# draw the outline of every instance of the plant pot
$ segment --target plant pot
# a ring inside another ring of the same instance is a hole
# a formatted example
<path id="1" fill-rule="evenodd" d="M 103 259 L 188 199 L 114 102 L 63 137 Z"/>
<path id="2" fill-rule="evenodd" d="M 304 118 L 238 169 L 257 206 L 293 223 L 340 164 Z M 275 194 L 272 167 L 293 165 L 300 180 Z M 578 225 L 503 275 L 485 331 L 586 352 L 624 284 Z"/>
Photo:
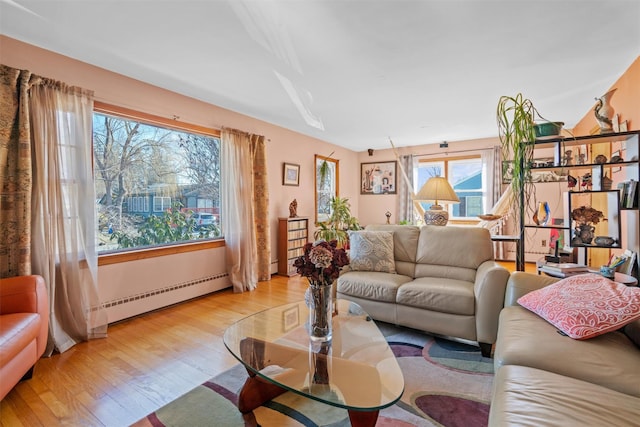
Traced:
<path id="1" fill-rule="evenodd" d="M 539 123 L 534 125 L 534 129 L 536 138 L 541 138 L 554 136 L 558 136 L 565 122 L 545 122 L 543 123 Z"/>

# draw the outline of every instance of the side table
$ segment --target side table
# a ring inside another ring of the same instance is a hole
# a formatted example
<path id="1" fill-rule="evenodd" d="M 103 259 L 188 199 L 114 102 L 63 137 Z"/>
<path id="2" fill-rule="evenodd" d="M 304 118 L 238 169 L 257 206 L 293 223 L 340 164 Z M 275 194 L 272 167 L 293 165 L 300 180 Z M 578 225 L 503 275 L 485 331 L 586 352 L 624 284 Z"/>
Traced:
<path id="1" fill-rule="evenodd" d="M 633 276 L 617 272 L 615 273 L 614 281 L 628 286 L 638 286 L 638 280 Z M 543 273 L 551 277 L 564 278 L 580 274 L 585 274 L 585 272 L 566 273 L 558 272 L 542 271 L 541 267 L 545 263 L 537 263 L 537 271 L 539 275 Z M 594 273 L 599 274 L 599 270 L 589 268 L 587 273 Z"/>

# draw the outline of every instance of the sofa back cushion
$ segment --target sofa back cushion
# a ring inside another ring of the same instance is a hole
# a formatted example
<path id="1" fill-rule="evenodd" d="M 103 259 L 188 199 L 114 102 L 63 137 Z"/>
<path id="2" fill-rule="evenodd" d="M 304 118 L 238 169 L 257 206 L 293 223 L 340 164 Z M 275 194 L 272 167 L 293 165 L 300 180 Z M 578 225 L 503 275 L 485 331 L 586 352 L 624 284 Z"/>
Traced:
<path id="1" fill-rule="evenodd" d="M 484 262 L 493 259 L 493 247 L 489 231 L 485 228 L 475 227 L 445 226 L 425 225 L 421 230 L 417 246 L 415 277 L 441 277 L 474 282 L 477 268 Z"/>
<path id="2" fill-rule="evenodd" d="M 420 227 L 409 225 L 368 225 L 365 229 L 368 231 L 388 231 L 393 233 L 394 239 L 394 254 L 396 273 L 408 276 L 413 278 L 415 273 L 416 254 L 420 232 Z"/>

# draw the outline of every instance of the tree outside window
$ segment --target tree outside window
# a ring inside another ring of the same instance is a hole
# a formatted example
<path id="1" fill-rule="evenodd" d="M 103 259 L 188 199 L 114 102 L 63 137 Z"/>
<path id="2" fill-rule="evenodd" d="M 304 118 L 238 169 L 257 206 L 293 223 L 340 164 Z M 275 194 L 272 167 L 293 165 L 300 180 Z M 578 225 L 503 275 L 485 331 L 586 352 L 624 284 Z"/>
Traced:
<path id="1" fill-rule="evenodd" d="M 93 120 L 94 174 L 96 194 L 97 228 L 96 232 L 98 251 L 103 253 L 217 238 L 221 236 L 219 195 L 220 171 L 220 140 L 216 137 L 162 127 L 95 111 Z M 213 220 L 204 225 L 191 217 L 196 213 L 213 214 Z"/>

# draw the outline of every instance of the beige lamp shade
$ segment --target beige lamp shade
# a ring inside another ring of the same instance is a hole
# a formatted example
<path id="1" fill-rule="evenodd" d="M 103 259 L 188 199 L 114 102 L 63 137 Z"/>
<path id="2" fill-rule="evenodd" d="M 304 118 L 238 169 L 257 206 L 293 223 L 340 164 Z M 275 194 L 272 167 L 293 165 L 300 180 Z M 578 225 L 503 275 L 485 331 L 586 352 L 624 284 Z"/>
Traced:
<path id="1" fill-rule="evenodd" d="M 426 211 L 424 216 L 425 224 L 432 225 L 446 225 L 448 221 L 448 213 L 438 202 L 451 203 L 459 203 L 460 201 L 447 179 L 443 177 L 432 177 L 425 183 L 415 197 L 415 200 L 430 202 L 434 202 L 430 209 Z"/>

